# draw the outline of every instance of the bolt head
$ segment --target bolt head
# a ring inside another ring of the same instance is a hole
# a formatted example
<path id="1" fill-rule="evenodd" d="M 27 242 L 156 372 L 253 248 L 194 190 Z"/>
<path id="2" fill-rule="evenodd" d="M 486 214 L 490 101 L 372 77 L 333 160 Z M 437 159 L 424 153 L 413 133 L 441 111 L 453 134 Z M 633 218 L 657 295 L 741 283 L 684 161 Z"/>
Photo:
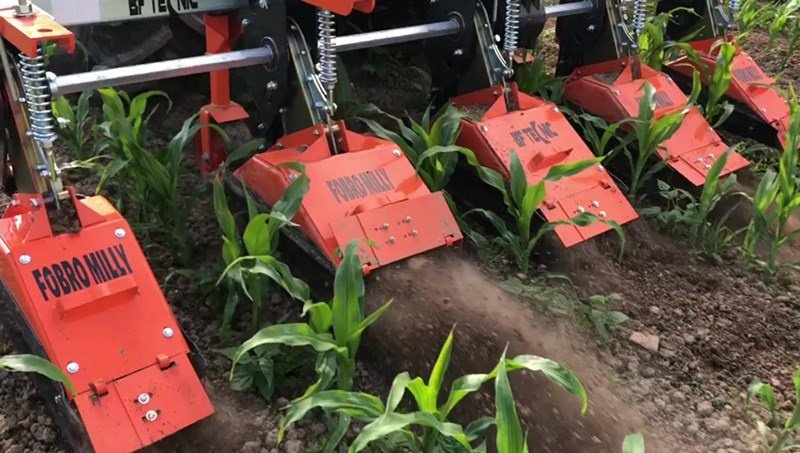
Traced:
<path id="1" fill-rule="evenodd" d="M 598 213 L 599 217 L 604 218 L 608 217 L 607 216 L 606 212 L 605 211 L 601 211 Z"/>
<path id="2" fill-rule="evenodd" d="M 126 236 L 126 231 L 122 228 L 117 228 L 114 233 L 117 238 L 122 238 Z"/>
<path id="3" fill-rule="evenodd" d="M 411 223 L 412 219 L 412 217 L 410 216 L 406 216 L 405 219 L 404 219 L 406 223 Z"/>
<path id="4" fill-rule="evenodd" d="M 149 403 L 150 401 L 150 395 L 147 393 L 141 393 L 137 398 L 137 402 L 140 404 L 144 405 Z"/>
<path id="5" fill-rule="evenodd" d="M 242 19 L 241 24 L 242 27 L 246 27 L 250 25 L 250 20 L 245 18 L 246 19 Z"/>
<path id="6" fill-rule="evenodd" d="M 553 112 L 558 113 L 561 111 L 557 108 L 559 107 L 554 107 L 553 110 Z"/>
<path id="7" fill-rule="evenodd" d="M 293 173 L 291 173 L 290 175 L 289 173 L 289 177 L 288 175 L 289 180 L 293 181 L 297 179 L 297 175 Z"/>
<path id="8" fill-rule="evenodd" d="M 597 167 L 597 171 L 599 172 L 603 172 L 605 169 L 603 165 L 598 165 Z"/>
<path id="9" fill-rule="evenodd" d="M 710 164 L 706 164 L 705 167 L 708 171 L 709 170 L 712 168 L 712 165 Z"/>
<path id="10" fill-rule="evenodd" d="M 396 241 L 395 237 L 393 236 L 391 236 L 388 240 L 389 244 L 394 244 Z"/>
<path id="11" fill-rule="evenodd" d="M 69 362 L 66 367 L 67 372 L 71 374 L 76 374 L 79 370 L 79 364 L 76 362 Z"/>
<path id="12" fill-rule="evenodd" d="M 463 49 L 459 49 L 461 48 L 454 50 L 453 55 L 456 56 L 462 56 L 464 53 Z"/>
<path id="13" fill-rule="evenodd" d="M 488 132 L 488 127 L 486 125 L 482 125 L 481 128 L 482 131 L 484 132 Z"/>
<path id="14" fill-rule="evenodd" d="M 707 157 L 712 160 L 715 159 L 715 155 L 713 153 L 709 153 Z"/>
<path id="15" fill-rule="evenodd" d="M 418 230 L 414 229 L 411 231 L 411 235 L 415 237 L 419 235 Z"/>
<path id="16" fill-rule="evenodd" d="M 266 88 L 267 90 L 272 91 L 277 90 L 279 85 L 278 84 L 276 81 L 271 81 L 267 83 Z"/>
<path id="17" fill-rule="evenodd" d="M 148 410 L 145 415 L 145 419 L 149 422 L 153 422 L 158 419 L 158 415 L 157 411 L 153 410 Z"/>
<path id="18" fill-rule="evenodd" d="M 388 223 L 384 223 L 381 228 L 384 230 L 388 230 L 389 229 L 389 225 Z"/>
<path id="19" fill-rule="evenodd" d="M 592 202 L 592 206 L 596 208 L 598 208 L 600 205 L 599 201 L 595 201 L 597 200 L 593 201 Z"/>
<path id="20" fill-rule="evenodd" d="M 585 212 L 585 208 L 581 206 L 580 205 L 577 209 L 578 214 L 579 213 L 583 213 Z"/>
<path id="21" fill-rule="evenodd" d="M 268 0 L 260 0 L 259 2 L 259 6 L 264 9 L 268 9 L 269 7 L 269 5 Z"/>
<path id="22" fill-rule="evenodd" d="M 403 154 L 402 153 L 399 149 L 395 149 L 394 151 L 393 149 L 393 155 L 397 157 L 399 157 Z"/>
<path id="23" fill-rule="evenodd" d="M 174 336 L 174 330 L 170 327 L 164 327 L 162 331 L 162 335 L 166 338 L 170 338 Z"/>
<path id="24" fill-rule="evenodd" d="M 19 262 L 22 264 L 26 265 L 30 263 L 31 262 L 31 258 L 30 255 L 26 254 L 24 254 L 19 257 Z"/>

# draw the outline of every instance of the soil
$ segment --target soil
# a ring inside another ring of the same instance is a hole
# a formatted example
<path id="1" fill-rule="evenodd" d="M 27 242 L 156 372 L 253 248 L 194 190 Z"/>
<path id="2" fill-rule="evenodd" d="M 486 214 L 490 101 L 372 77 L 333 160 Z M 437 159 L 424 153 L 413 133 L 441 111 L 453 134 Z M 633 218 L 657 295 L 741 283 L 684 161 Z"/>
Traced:
<path id="1" fill-rule="evenodd" d="M 649 452 L 710 451 L 721 453 L 759 450 L 753 415 L 744 413 L 744 388 L 757 377 L 776 386 L 780 408 L 788 409 L 794 396 L 790 373 L 799 362 L 800 282 L 794 273 L 768 279 L 731 262 L 699 260 L 684 241 L 658 233 L 655 227 L 642 220 L 626 226 L 627 244 L 625 258 L 617 260 L 619 241 L 608 235 L 567 250 L 552 242 L 537 255 L 537 271 L 518 276 L 506 263 L 486 268 L 470 250 L 459 248 L 431 252 L 373 272 L 367 280 L 368 307 L 372 309 L 393 297 L 397 303 L 366 333 L 356 387 L 384 397 L 393 376 L 403 370 L 426 378 L 447 333 L 454 325 L 456 337 L 448 378 L 491 371 L 506 345 L 510 355 L 533 354 L 556 360 L 575 372 L 587 389 L 590 406 L 582 417 L 575 398 L 540 376 L 518 371 L 512 378 L 519 409 L 536 451 L 618 451 L 626 433 L 644 432 Z M 312 416 L 289 431 L 285 443 L 277 446 L 277 431 L 282 409 L 296 393 L 291 387 L 278 389 L 275 401 L 265 401 L 253 392 L 233 392 L 228 383 L 229 361 L 215 350 L 241 342 L 249 331 L 249 313 L 237 317 L 233 339 L 219 339 L 219 307 L 194 281 L 177 274 L 167 251 L 148 236 L 139 235 L 151 265 L 180 323 L 209 362 L 205 386 L 216 408 L 215 415 L 154 446 L 149 451 L 193 451 L 292 452 L 315 451 L 328 430 L 321 418 Z M 0 372 L 0 449 L 11 453 L 71 451 L 26 375 Z M 577 312 L 557 315 L 539 301 L 504 292 L 502 285 L 512 275 L 538 290 L 576 291 L 579 299 L 594 295 L 608 296 L 630 320 L 614 331 L 614 341 L 602 343 Z M 362 68 L 353 71 L 359 101 L 372 101 L 390 113 L 420 116 L 427 106 L 430 81 L 418 68 L 399 65 L 388 83 Z M 208 186 L 187 157 L 187 174 L 179 188 L 191 207 L 193 270 L 214 275 L 218 272 L 220 239 Z M 151 148 L 161 147 L 202 103 L 202 98 L 186 95 L 174 99 L 177 108 L 153 120 Z M 453 416 L 464 423 L 490 413 L 493 404 L 490 388 L 464 401 Z M 279 292 L 269 295 L 268 319 L 275 321 L 287 312 L 297 314 L 297 305 Z M 84 193 L 92 193 L 98 178 L 78 171 L 70 179 Z M 752 53 L 767 71 L 781 61 L 773 50 Z M 571 281 L 541 288 L 541 275 L 562 273 Z M 658 347 L 651 351 L 631 339 L 644 334 L 658 338 Z M 0 328 L 0 355 L 15 352 Z M 312 377 L 311 369 L 301 368 L 297 386 L 307 385 Z M 763 35 L 751 34 L 747 46 L 765 44 Z M 549 60 L 556 58 L 551 42 L 541 52 Z M 798 74 L 795 60 L 791 60 L 789 73 Z M 134 206 L 126 208 L 126 214 L 135 213 Z"/>

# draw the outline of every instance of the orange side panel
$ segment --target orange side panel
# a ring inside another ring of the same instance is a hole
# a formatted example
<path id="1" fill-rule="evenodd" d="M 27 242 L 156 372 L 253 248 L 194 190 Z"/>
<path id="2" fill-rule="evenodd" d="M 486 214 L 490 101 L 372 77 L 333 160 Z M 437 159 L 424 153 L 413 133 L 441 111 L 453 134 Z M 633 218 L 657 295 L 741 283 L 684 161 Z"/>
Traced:
<path id="1" fill-rule="evenodd" d="M 18 49 L 30 57 L 35 57 L 40 43 L 45 42 L 54 42 L 70 53 L 75 52 L 76 43 L 73 33 L 55 21 L 50 14 L 33 5 L 33 14 L 26 16 L 16 16 L 14 2 L 5 2 L 9 6 L 0 5 L 0 34 Z"/>

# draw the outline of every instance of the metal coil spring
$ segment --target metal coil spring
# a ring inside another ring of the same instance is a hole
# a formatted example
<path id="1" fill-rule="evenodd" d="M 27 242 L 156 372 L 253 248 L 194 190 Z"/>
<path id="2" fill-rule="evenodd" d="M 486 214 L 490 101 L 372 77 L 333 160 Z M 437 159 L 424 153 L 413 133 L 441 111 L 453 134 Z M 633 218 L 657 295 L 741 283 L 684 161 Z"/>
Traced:
<path id="1" fill-rule="evenodd" d="M 31 58 L 23 53 L 19 54 L 19 61 L 23 90 L 30 121 L 29 128 L 29 133 L 36 142 L 43 143 L 51 143 L 56 139 L 55 128 L 55 121 L 51 105 L 51 94 L 46 74 L 46 66 L 42 48 L 39 47 L 36 58 Z"/>
<path id="2" fill-rule="evenodd" d="M 646 20 L 646 6 L 647 8 L 646 0 L 635 0 L 633 7 L 633 28 L 637 36 L 640 35 L 645 26 Z"/>
<path id="3" fill-rule="evenodd" d="M 740 1 L 738 0 L 729 0 L 729 9 L 731 13 L 732 16 L 734 16 L 739 12 L 740 6 Z"/>
<path id="4" fill-rule="evenodd" d="M 318 29 L 319 77 L 321 84 L 329 91 L 333 91 L 337 82 L 337 69 L 335 40 L 335 21 L 333 13 L 328 10 L 318 10 L 317 14 L 318 24 Z"/>
<path id="5" fill-rule="evenodd" d="M 513 54 L 518 48 L 520 19 L 521 4 L 520 0 L 507 0 L 505 23 L 505 31 L 504 50 L 510 54 Z"/>

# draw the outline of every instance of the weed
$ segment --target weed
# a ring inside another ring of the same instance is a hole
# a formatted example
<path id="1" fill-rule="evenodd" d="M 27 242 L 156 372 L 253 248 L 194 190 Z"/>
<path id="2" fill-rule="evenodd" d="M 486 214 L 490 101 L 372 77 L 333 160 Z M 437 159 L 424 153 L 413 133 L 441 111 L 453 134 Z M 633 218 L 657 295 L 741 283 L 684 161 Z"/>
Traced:
<path id="1" fill-rule="evenodd" d="M 603 342 L 609 342 L 613 339 L 612 332 L 620 325 L 629 320 L 628 316 L 621 312 L 609 309 L 615 304 L 611 296 L 593 295 L 588 298 L 587 303 L 579 305 L 579 311 L 584 315 L 586 320 L 590 323 L 596 333 Z"/>
<path id="2" fill-rule="evenodd" d="M 522 165 L 515 151 L 511 152 L 510 181 L 507 185 L 497 172 L 488 171 L 478 172 L 484 181 L 501 192 L 508 213 L 514 221 L 514 229 L 509 229 L 504 220 L 493 212 L 483 209 L 473 209 L 464 214 L 464 218 L 477 214 L 485 218 L 500 235 L 492 240 L 514 255 L 517 265 L 522 272 L 527 272 L 530 264 L 530 256 L 538 241 L 547 233 L 562 225 L 587 226 L 601 220 L 592 214 L 585 212 L 569 220 L 544 223 L 534 234 L 533 227 L 533 216 L 546 197 L 545 183 L 556 181 L 579 173 L 599 163 L 603 158 L 590 159 L 552 167 L 543 180 L 533 185 L 529 185 Z M 479 246 L 489 244 L 488 240 L 477 232 L 468 230 L 467 233 Z M 612 221 L 602 221 L 610 226 L 624 239 L 624 234 L 618 224 Z"/>
<path id="3" fill-rule="evenodd" d="M 9 355 L 0 357 L 0 369 L 15 372 L 36 373 L 44 376 L 54 381 L 62 383 L 72 395 L 77 395 L 76 389 L 69 378 L 56 366 L 48 360 L 34 355 L 23 354 L 19 355 Z"/>
<path id="4" fill-rule="evenodd" d="M 782 417 L 777 408 L 777 402 L 773 386 L 757 381 L 751 384 L 747 389 L 746 406 L 749 408 L 753 399 L 757 398 L 763 407 L 769 411 L 770 417 L 766 422 L 757 420 L 757 430 L 761 439 L 763 452 L 775 453 L 794 450 L 800 447 L 800 439 L 795 435 L 800 423 L 800 367 L 797 367 L 792 378 L 796 394 L 794 407 L 789 418 Z"/>
<path id="5" fill-rule="evenodd" d="M 262 398 L 268 401 L 273 398 L 276 386 L 289 381 L 289 375 L 303 364 L 305 358 L 292 354 L 291 350 L 287 351 L 279 345 L 270 344 L 255 348 L 240 359 L 230 381 L 230 388 L 236 391 L 248 391 L 255 389 Z M 232 361 L 234 360 L 238 347 L 233 347 L 218 351 Z"/>
<path id="6" fill-rule="evenodd" d="M 239 234 L 234 217 L 229 208 L 222 179 L 218 177 L 214 183 L 214 207 L 217 220 L 223 234 L 222 257 L 226 267 L 217 280 L 217 285 L 225 282 L 228 288 L 221 329 L 224 334 L 230 325 L 239 302 L 240 294 L 244 294 L 252 303 L 252 325 L 254 331 L 260 327 L 259 319 L 264 295 L 269 281 L 275 282 L 294 298 L 303 301 L 308 300 L 310 291 L 306 284 L 293 276 L 290 269 L 275 257 L 281 230 L 286 227 L 293 226 L 291 222 L 309 188 L 309 180 L 300 164 L 284 164 L 300 174 L 288 187 L 280 199 L 273 207 L 270 213 L 260 213 L 250 195 L 246 192 L 249 219 L 243 234 Z"/>
<path id="7" fill-rule="evenodd" d="M 373 444 L 382 451 L 395 451 L 400 448 L 406 448 L 413 452 L 456 451 L 460 448 L 472 451 L 471 443 L 477 441 L 492 424 L 497 424 L 499 430 L 496 440 L 500 451 L 511 451 L 504 446 L 524 445 L 518 418 L 510 413 L 514 402 L 504 373 L 517 370 L 526 370 L 543 373 L 549 379 L 574 395 L 582 402 L 582 413 L 587 409 L 586 393 L 582 385 L 572 373 L 557 363 L 537 356 L 525 355 L 506 360 L 504 355 L 495 369 L 488 374 L 473 374 L 460 377 L 453 382 L 444 402 L 440 404 L 444 380 L 450 361 L 454 334 L 451 330 L 440 352 L 427 381 L 420 377 L 412 378 L 406 371 L 395 377 L 385 404 L 378 398 L 372 395 L 338 390 L 320 392 L 309 397 L 293 402 L 281 426 L 279 437 L 281 440 L 286 428 L 305 417 L 311 410 L 317 408 L 348 415 L 367 424 L 350 445 L 349 452 L 358 452 Z M 501 391 L 497 401 L 497 414 L 495 418 L 477 420 L 465 428 L 447 420 L 451 413 L 465 397 L 481 389 L 482 385 L 496 379 L 495 386 Z M 416 408 L 411 412 L 399 412 L 398 407 L 407 391 L 411 394 Z M 420 427 L 420 431 L 408 429 L 413 426 Z"/>
<path id="8" fill-rule="evenodd" d="M 53 113 L 59 121 L 60 126 L 56 131 L 59 137 L 66 141 L 69 147 L 69 153 L 72 158 L 80 160 L 86 160 L 93 156 L 92 148 L 88 146 L 90 135 L 87 127 L 90 119 L 90 104 L 94 93 L 90 91 L 86 91 L 81 94 L 76 105 L 72 106 L 67 98 L 63 96 L 59 97 L 53 104 Z"/>
<path id="9" fill-rule="evenodd" d="M 639 433 L 626 436 L 623 443 L 622 452 L 625 453 L 645 453 L 645 443 L 643 435 Z"/>

